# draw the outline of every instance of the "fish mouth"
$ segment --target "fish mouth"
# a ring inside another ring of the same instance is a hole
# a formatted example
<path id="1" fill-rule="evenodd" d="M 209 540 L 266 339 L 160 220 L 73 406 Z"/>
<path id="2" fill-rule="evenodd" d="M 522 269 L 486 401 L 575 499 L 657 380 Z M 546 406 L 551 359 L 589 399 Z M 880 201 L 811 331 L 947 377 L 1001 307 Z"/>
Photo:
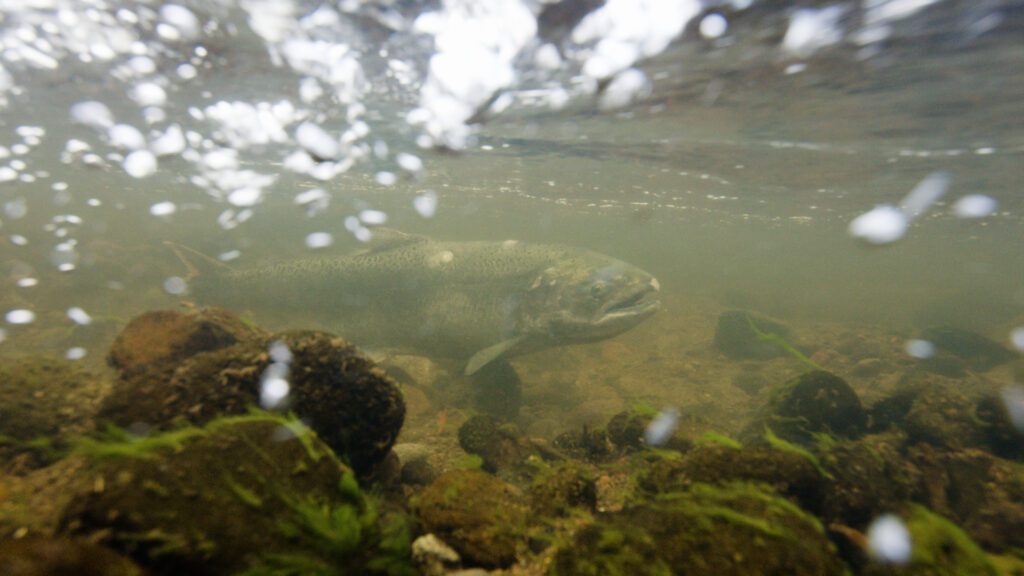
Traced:
<path id="1" fill-rule="evenodd" d="M 612 303 L 603 310 L 601 321 L 608 321 L 620 318 L 651 314 L 660 307 L 660 302 L 657 298 L 657 289 L 651 286 L 646 286 L 631 294 Z"/>

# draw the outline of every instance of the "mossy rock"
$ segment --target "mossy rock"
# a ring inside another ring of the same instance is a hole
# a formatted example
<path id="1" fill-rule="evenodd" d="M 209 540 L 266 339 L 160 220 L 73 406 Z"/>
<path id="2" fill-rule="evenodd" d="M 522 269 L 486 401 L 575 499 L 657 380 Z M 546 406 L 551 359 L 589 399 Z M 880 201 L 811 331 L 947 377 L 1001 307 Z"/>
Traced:
<path id="1" fill-rule="evenodd" d="M 778 337 L 785 338 L 789 336 L 789 330 L 779 323 L 746 311 L 725 311 L 719 316 L 714 339 L 714 346 L 732 359 L 767 359 L 787 355 L 786 350 L 775 342 L 763 338 L 758 334 L 773 334 Z"/>
<path id="2" fill-rule="evenodd" d="M 515 561 L 518 546 L 525 544 L 528 511 L 514 488 L 491 475 L 478 470 L 460 470 L 443 474 L 412 500 L 412 508 L 426 532 L 437 534 L 444 541 L 454 548 L 467 563 L 491 568 L 508 566 Z"/>
<path id="3" fill-rule="evenodd" d="M 932 343 L 940 354 L 945 353 L 962 361 L 972 370 L 978 372 L 987 371 L 999 365 L 1018 357 L 1017 353 L 1011 351 L 997 342 L 982 335 L 960 328 L 948 326 L 930 328 L 922 332 L 920 338 Z"/>
<path id="4" fill-rule="evenodd" d="M 640 486 L 650 493 L 655 494 L 685 490 L 694 483 L 700 483 L 721 485 L 740 481 L 760 483 L 798 502 L 806 509 L 819 510 L 826 481 L 817 465 L 801 454 L 764 447 L 745 448 L 739 449 L 716 444 L 704 444 L 694 448 L 680 459 L 662 459 L 654 462 L 640 476 Z"/>
<path id="5" fill-rule="evenodd" d="M 719 486 L 695 483 L 685 491 L 661 494 L 623 513 L 622 519 L 627 527 L 642 526 L 653 538 L 660 558 L 676 573 L 697 576 L 724 576 L 757 574 L 765 576 L 801 576 L 842 574 L 845 569 L 817 519 L 786 499 L 773 493 L 767 487 L 746 483 L 732 483 Z"/>
<path id="6" fill-rule="evenodd" d="M 573 461 L 567 461 L 545 467 L 536 474 L 528 490 L 528 497 L 532 511 L 541 516 L 552 517 L 565 515 L 574 509 L 593 511 L 596 505 L 597 493 L 595 482 L 597 472 L 595 468 Z"/>
<path id="7" fill-rule="evenodd" d="M 830 372 L 815 370 L 802 375 L 789 382 L 780 389 L 773 401 L 774 414 L 783 419 L 800 419 L 806 423 L 805 430 L 812 432 L 825 432 L 844 437 L 855 437 L 862 433 L 866 426 L 867 416 L 859 397 L 846 381 Z"/>
<path id="8" fill-rule="evenodd" d="M 170 375 L 140 373 L 120 381 L 101 411 L 100 417 L 125 427 L 142 423 L 159 430 L 175 426 L 181 419 L 199 425 L 221 416 L 244 413 L 258 403 L 261 378 L 271 362 L 267 349 L 272 342 L 284 342 L 293 356 L 288 366 L 289 395 L 287 399 L 288 407 L 305 421 L 362 476 L 368 475 L 390 450 L 404 421 L 405 405 L 397 385 L 368 358 L 346 341 L 323 332 L 299 331 L 278 334 L 265 339 L 248 340 L 185 358 Z"/>
<path id="9" fill-rule="evenodd" d="M 374 503 L 361 493 L 353 475 L 313 433 L 297 421 L 258 412 L 251 415 L 218 419 L 201 428 L 189 428 L 143 438 L 120 437 L 81 442 L 78 452 L 93 460 L 93 489 L 74 498 L 64 511 L 61 532 L 88 536 L 135 559 L 154 574 L 222 575 L 251 569 L 251 574 L 274 574 L 275 567 L 301 565 L 308 574 L 335 574 L 329 567 L 341 563 L 360 573 L 394 573 L 389 569 L 374 569 L 379 564 L 401 567 L 409 549 L 401 550 L 403 539 L 378 517 Z"/>
<path id="10" fill-rule="evenodd" d="M 132 561 L 106 548 L 86 541 L 66 538 L 28 538 L 21 540 L 11 540 L 0 543 L 0 574 L 7 576 L 144 576 L 145 572 Z"/>
<path id="11" fill-rule="evenodd" d="M 103 395 L 110 385 L 73 362 L 40 356 L 27 356 L 12 359 L 0 366 L 0 461 L 19 460 L 10 467 L 18 469 L 35 468 L 59 457 L 61 449 L 71 437 L 83 434 L 93 429 L 93 421 Z"/>
<path id="12" fill-rule="evenodd" d="M 975 405 L 968 397 L 946 384 L 936 384 L 922 390 L 914 399 L 910 409 L 903 420 L 902 427 L 906 432 L 910 443 L 927 443 L 943 449 L 958 450 L 969 447 L 979 447 L 987 444 L 985 425 L 975 414 Z"/>
<path id="13" fill-rule="evenodd" d="M 955 524 L 922 506 L 912 505 L 901 515 L 910 534 L 912 544 L 910 561 L 905 565 L 891 565 L 878 562 L 872 562 L 866 565 L 862 571 L 863 576 L 997 576 L 997 570 L 980 547 Z"/>
<path id="14" fill-rule="evenodd" d="M 923 500 L 935 511 L 954 519 L 975 540 L 990 550 L 1005 552 L 1024 549 L 1024 468 L 1019 463 L 1003 460 L 977 448 L 954 452 L 938 450 L 929 445 L 918 445 L 909 452 L 910 459 L 922 470 Z"/>
<path id="15" fill-rule="evenodd" d="M 641 528 L 631 528 L 600 523 L 587 526 L 580 530 L 569 545 L 559 547 L 547 572 L 547 576 L 671 576 L 673 573 L 665 562 L 658 557 L 658 552 L 654 540 Z"/>
<path id="16" fill-rule="evenodd" d="M 655 411 L 640 411 L 634 410 L 620 412 L 610 419 L 606 428 L 608 438 L 619 450 L 639 450 L 645 447 L 644 435 L 647 427 L 656 415 Z"/>
<path id="17" fill-rule="evenodd" d="M 819 458 L 828 473 L 821 515 L 828 522 L 836 522 L 851 526 L 865 526 L 881 514 L 900 508 L 915 497 L 921 478 L 921 471 L 900 452 L 903 437 L 895 434 L 867 436 L 856 441 L 839 442 L 823 448 Z"/>
<path id="18" fill-rule="evenodd" d="M 845 438 L 856 438 L 865 432 L 867 425 L 867 414 L 857 394 L 844 379 L 824 370 L 813 370 L 772 388 L 768 405 L 761 409 L 757 417 L 741 432 L 740 437 L 746 445 L 767 444 L 763 437 L 767 428 L 781 439 L 805 446 L 813 445 L 816 434 L 828 434 Z"/>
<path id="19" fill-rule="evenodd" d="M 252 325 L 244 322 L 230 312 L 215 307 L 201 310 L 188 312 L 172 310 L 163 310 L 147 312 L 131 320 L 116 338 L 108 356 L 108 362 L 125 377 L 142 372 L 150 372 L 173 366 L 183 360 L 199 353 L 218 349 L 248 340 L 265 338 L 267 333 Z"/>
<path id="20" fill-rule="evenodd" d="M 1024 461 L 1024 431 L 1020 430 L 1013 422 L 1007 406 L 1007 399 L 1002 395 L 1006 392 L 998 394 L 994 393 L 985 395 L 977 402 L 975 414 L 980 422 L 985 436 L 987 447 L 995 454 L 1000 457 Z"/>
<path id="21" fill-rule="evenodd" d="M 510 422 L 502 421 L 490 415 L 483 414 L 472 416 L 461 425 L 458 431 L 459 444 L 465 452 L 482 457 L 483 468 L 491 473 L 501 470 L 509 470 L 522 464 L 534 451 L 525 440 L 516 426 Z"/>

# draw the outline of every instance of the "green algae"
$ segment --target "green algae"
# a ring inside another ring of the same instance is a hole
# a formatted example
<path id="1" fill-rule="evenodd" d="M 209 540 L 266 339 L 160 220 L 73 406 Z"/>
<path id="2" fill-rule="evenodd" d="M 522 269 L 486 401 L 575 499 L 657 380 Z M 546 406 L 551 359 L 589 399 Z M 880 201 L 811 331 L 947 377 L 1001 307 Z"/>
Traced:
<path id="1" fill-rule="evenodd" d="M 825 370 L 821 367 L 779 335 L 772 332 L 762 331 L 756 324 L 753 319 L 751 314 L 745 314 L 748 324 L 758 340 L 778 347 L 803 364 L 811 370 Z"/>
<path id="2" fill-rule="evenodd" d="M 181 450 L 188 441 L 207 434 L 205 430 L 193 427 L 147 436 L 135 436 L 125 430 L 109 425 L 101 436 L 95 437 L 81 437 L 72 440 L 72 453 L 82 455 L 92 460 L 101 460 L 118 458 L 156 459 L 160 451 L 169 450 L 176 451 Z"/>
<path id="3" fill-rule="evenodd" d="M 716 444 L 735 449 L 742 449 L 743 447 L 740 442 L 726 435 L 713 431 L 707 431 L 695 442 L 698 444 Z"/>
<path id="4" fill-rule="evenodd" d="M 225 472 L 223 479 L 229 488 L 243 503 L 252 508 L 257 509 L 263 507 L 263 500 L 253 491 L 240 484 L 229 474 Z"/>
<path id="5" fill-rule="evenodd" d="M 789 442 L 775 435 L 771 428 L 767 424 L 764 428 L 764 438 L 773 449 L 793 453 L 801 456 L 808 460 L 818 471 L 825 479 L 832 479 L 832 476 L 813 453 L 803 448 Z"/>
<path id="6" fill-rule="evenodd" d="M 919 505 L 911 505 L 906 522 L 914 544 L 911 556 L 911 566 L 915 568 L 927 568 L 926 572 L 930 574 L 970 574 L 979 576 L 996 574 L 995 568 L 980 547 L 965 533 L 951 521 Z"/>

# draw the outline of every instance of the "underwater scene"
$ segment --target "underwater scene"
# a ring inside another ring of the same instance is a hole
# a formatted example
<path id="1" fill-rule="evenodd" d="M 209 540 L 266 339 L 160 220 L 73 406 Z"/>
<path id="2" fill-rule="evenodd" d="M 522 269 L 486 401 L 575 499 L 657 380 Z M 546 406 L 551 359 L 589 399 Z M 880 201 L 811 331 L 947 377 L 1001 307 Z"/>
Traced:
<path id="1" fill-rule="evenodd" d="M 0 575 L 478 575 L 897 576 L 1024 575 L 1024 2 L 1014 0 L 0 0 Z"/>

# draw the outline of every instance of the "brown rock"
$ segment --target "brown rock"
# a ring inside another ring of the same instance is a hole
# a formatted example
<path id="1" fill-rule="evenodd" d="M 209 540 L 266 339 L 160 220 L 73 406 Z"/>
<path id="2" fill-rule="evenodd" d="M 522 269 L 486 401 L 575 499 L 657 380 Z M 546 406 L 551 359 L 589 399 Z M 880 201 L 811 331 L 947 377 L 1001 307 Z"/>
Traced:
<path id="1" fill-rule="evenodd" d="M 218 349 L 246 340 L 267 335 L 262 330 L 247 324 L 224 310 L 212 308 L 198 311 L 186 312 L 163 310 L 144 313 L 128 323 L 114 342 L 107 361 L 124 376 L 166 365 L 171 365 L 200 352 Z"/>

